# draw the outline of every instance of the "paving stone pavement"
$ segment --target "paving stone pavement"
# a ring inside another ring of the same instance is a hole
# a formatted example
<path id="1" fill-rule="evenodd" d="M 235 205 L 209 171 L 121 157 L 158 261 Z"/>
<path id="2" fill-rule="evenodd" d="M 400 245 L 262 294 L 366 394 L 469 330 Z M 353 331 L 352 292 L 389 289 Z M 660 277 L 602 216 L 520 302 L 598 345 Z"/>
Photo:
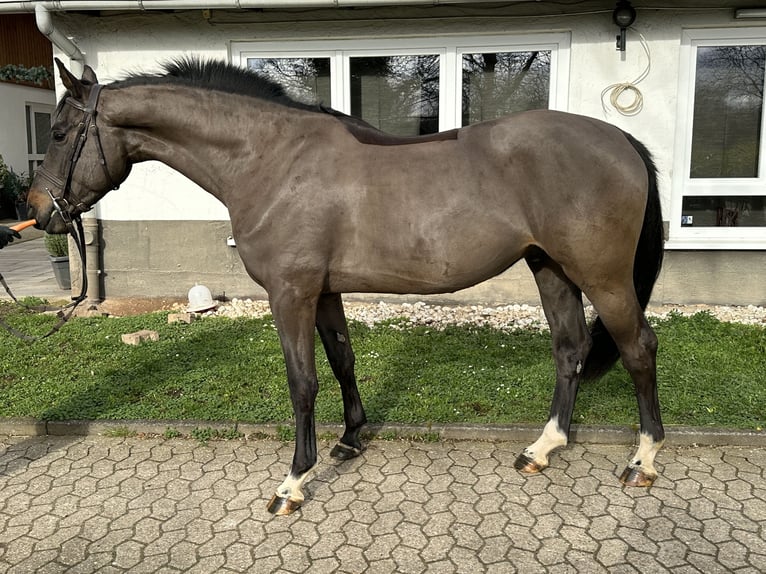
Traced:
<path id="1" fill-rule="evenodd" d="M 624 489 L 617 480 L 632 446 L 574 444 L 559 452 L 543 475 L 523 477 L 513 469 L 513 461 L 523 445 L 503 442 L 445 441 L 431 443 L 372 441 L 361 458 L 339 463 L 329 458 L 330 442 L 320 443 L 320 462 L 307 486 L 307 503 L 290 517 L 271 517 L 264 506 L 287 471 L 294 446 L 272 440 L 219 441 L 206 444 L 179 438 L 39 437 L 0 437 L 0 572 L 5 573 L 286 573 L 417 573 L 594 572 L 754 573 L 766 571 L 766 450 L 753 447 L 666 447 L 658 456 L 659 479 L 651 489 Z"/>
<path id="2" fill-rule="evenodd" d="M 59 288 L 53 273 L 49 257 L 45 248 L 42 233 L 35 230 L 25 230 L 23 236 L 32 235 L 33 239 L 21 242 L 16 241 L 0 251 L 0 270 L 16 298 L 34 296 L 48 299 L 52 301 L 69 298 L 70 292 Z M 10 299 L 4 288 L 0 288 L 0 300 Z"/>

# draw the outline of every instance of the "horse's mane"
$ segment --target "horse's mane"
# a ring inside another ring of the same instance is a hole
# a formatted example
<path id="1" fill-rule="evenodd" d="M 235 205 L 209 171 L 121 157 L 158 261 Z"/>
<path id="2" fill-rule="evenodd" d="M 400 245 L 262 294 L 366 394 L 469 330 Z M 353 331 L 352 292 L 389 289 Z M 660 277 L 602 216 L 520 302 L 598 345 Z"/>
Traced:
<path id="1" fill-rule="evenodd" d="M 253 70 L 239 67 L 220 60 L 206 60 L 192 56 L 184 56 L 164 63 L 160 74 L 130 74 L 125 78 L 108 85 L 116 88 L 140 85 L 162 85 L 173 84 L 237 94 L 267 100 L 292 108 L 326 114 L 336 117 L 360 142 L 379 145 L 396 145 L 421 141 L 437 141 L 457 138 L 456 129 L 418 138 L 403 138 L 386 134 L 362 120 L 348 115 L 321 104 L 310 105 L 292 99 L 279 84 L 258 74 Z"/>
<path id="2" fill-rule="evenodd" d="M 221 60 L 207 60 L 192 56 L 184 56 L 165 62 L 162 66 L 162 72 L 157 74 L 133 73 L 111 85 L 115 87 L 125 87 L 137 85 L 175 84 L 254 97 L 278 103 L 293 108 L 339 115 L 344 115 L 323 105 L 310 105 L 292 99 L 279 84 L 259 74 L 253 70 L 233 65 Z"/>

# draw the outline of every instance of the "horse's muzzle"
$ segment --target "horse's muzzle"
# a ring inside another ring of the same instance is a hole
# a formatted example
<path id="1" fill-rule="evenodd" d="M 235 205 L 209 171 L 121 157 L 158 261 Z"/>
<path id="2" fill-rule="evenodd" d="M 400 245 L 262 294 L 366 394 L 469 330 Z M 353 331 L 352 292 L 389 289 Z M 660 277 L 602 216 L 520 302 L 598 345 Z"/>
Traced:
<path id="1" fill-rule="evenodd" d="M 29 217 L 36 220 L 35 227 L 54 234 L 61 233 L 66 233 L 68 229 L 65 223 L 59 214 L 55 212 L 53 203 L 47 193 L 35 188 L 33 188 L 29 191 L 27 205 Z"/>

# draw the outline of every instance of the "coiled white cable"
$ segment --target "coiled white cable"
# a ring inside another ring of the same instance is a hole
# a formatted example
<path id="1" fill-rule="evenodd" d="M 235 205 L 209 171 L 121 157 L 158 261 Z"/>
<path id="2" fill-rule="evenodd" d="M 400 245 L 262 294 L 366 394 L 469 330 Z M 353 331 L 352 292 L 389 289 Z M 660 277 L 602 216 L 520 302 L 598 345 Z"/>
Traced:
<path id="1" fill-rule="evenodd" d="M 647 63 L 646 67 L 640 75 L 631 82 L 623 82 L 611 84 L 602 90 L 601 95 L 601 103 L 605 114 L 609 115 L 609 109 L 605 100 L 606 96 L 609 95 L 609 104 L 621 114 L 627 116 L 632 116 L 638 114 L 643 107 L 644 100 L 643 95 L 637 85 L 649 75 L 651 68 L 651 53 L 647 42 L 644 36 L 632 27 L 628 29 L 635 31 L 639 36 L 641 45 L 643 48 L 647 57 Z M 624 104 L 620 102 L 620 97 L 628 93 L 633 93 L 633 99 L 628 103 Z"/>

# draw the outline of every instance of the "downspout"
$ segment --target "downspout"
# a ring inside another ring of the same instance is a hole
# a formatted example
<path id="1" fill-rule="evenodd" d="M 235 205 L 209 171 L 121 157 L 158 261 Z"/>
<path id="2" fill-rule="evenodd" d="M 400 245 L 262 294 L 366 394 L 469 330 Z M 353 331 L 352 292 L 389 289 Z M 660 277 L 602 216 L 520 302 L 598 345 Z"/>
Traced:
<path id="1" fill-rule="evenodd" d="M 99 233 L 98 208 L 92 212 L 83 214 L 83 228 L 85 235 L 85 246 L 86 258 L 89 263 L 86 270 L 88 284 L 87 293 L 87 302 L 94 304 L 101 301 L 100 282 L 100 252 L 98 240 Z M 75 43 L 54 26 L 50 11 L 41 3 L 36 3 L 35 8 L 35 14 L 36 24 L 40 32 L 50 39 L 52 44 L 66 55 L 74 65 L 71 70 L 77 75 L 82 74 L 85 56 Z M 81 277 L 81 262 L 71 257 L 69 266 L 73 272 L 71 277 Z M 73 293 L 79 293 L 80 285 L 72 284 Z M 73 246 L 70 239 L 70 252 L 73 252 Z"/>
<path id="2" fill-rule="evenodd" d="M 50 11 L 41 3 L 36 3 L 34 7 L 35 13 L 36 24 L 40 32 L 46 36 L 51 42 L 55 46 L 64 53 L 67 57 L 76 62 L 81 69 L 84 62 L 84 55 L 77 45 L 54 26 Z M 74 71 L 78 74 L 82 74 L 82 69 Z"/>

